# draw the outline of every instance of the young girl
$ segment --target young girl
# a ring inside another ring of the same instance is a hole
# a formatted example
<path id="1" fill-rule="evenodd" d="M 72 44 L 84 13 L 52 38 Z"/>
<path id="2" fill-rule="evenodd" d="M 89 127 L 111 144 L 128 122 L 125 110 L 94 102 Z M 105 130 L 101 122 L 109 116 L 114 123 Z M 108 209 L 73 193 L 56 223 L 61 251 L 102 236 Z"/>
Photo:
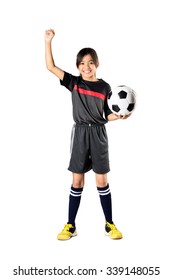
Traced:
<path id="1" fill-rule="evenodd" d="M 79 71 L 80 76 L 74 76 L 64 71 L 55 65 L 53 58 L 51 44 L 52 40 L 55 35 L 54 30 L 50 29 L 45 32 L 45 52 L 47 69 L 57 76 L 60 80 L 61 85 L 65 86 L 72 94 L 73 118 L 75 123 L 72 130 L 71 145 L 71 157 L 68 169 L 72 172 L 72 183 L 70 191 L 69 204 L 68 221 L 63 230 L 58 234 L 57 239 L 62 240 L 67 240 L 77 235 L 75 223 L 75 220 L 79 206 L 84 185 L 84 177 L 85 173 L 92 169 L 95 172 L 96 184 L 100 199 L 101 204 L 105 218 L 105 233 L 112 239 L 122 239 L 122 234 L 116 227 L 113 222 L 112 215 L 112 209 L 111 194 L 107 178 L 107 174 L 110 170 L 109 166 L 108 143 L 107 135 L 105 125 L 108 121 L 122 119 L 126 119 L 128 116 L 118 116 L 111 111 L 106 100 L 111 97 L 111 90 L 110 85 L 103 80 L 96 77 L 96 70 L 99 65 L 99 62 L 97 54 L 95 50 L 91 48 L 84 48 L 77 53 L 76 65 Z"/>

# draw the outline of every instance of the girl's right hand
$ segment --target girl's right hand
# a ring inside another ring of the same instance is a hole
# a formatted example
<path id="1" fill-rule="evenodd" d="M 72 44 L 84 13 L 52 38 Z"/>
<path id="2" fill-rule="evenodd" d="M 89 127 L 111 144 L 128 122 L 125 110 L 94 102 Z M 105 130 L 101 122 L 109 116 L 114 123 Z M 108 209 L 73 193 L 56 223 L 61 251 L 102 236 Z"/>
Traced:
<path id="1" fill-rule="evenodd" d="M 48 29 L 50 30 L 46 30 L 45 33 L 45 40 L 47 41 L 51 41 L 55 35 L 55 31 L 52 29 Z"/>

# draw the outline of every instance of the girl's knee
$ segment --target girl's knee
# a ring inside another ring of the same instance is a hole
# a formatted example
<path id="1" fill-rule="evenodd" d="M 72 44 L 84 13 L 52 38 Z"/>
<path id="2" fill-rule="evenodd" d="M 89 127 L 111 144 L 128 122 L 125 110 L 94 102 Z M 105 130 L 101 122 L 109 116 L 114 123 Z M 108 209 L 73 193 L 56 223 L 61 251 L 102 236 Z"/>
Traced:
<path id="1" fill-rule="evenodd" d="M 84 174 L 79 174 L 73 173 L 73 183 L 72 183 L 74 188 L 83 188 L 84 186 Z"/>
<path id="2" fill-rule="evenodd" d="M 97 187 L 103 187 L 107 186 L 108 183 L 107 178 L 107 174 L 96 174 L 96 183 Z"/>

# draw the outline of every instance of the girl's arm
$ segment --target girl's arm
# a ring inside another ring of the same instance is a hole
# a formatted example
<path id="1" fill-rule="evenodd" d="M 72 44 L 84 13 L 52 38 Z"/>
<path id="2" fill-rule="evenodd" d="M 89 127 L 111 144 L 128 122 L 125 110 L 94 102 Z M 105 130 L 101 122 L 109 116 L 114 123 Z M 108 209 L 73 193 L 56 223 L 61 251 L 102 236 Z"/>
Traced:
<path id="1" fill-rule="evenodd" d="M 112 113 L 107 116 L 107 120 L 110 121 L 116 120 L 120 118 L 120 116 L 113 113 Z"/>
<path id="2" fill-rule="evenodd" d="M 52 52 L 52 40 L 55 35 L 55 34 L 54 30 L 50 29 L 45 31 L 45 56 L 46 66 L 48 70 L 54 74 L 61 80 L 63 80 L 64 75 L 64 71 L 55 65 Z"/>

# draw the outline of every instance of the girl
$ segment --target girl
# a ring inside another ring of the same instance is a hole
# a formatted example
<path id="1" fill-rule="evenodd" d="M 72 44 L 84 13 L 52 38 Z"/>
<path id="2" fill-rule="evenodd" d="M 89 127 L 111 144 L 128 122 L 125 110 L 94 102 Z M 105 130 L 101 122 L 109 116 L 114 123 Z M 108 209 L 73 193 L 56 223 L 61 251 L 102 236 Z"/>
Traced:
<path id="1" fill-rule="evenodd" d="M 71 145 L 71 156 L 68 170 L 72 171 L 72 183 L 70 191 L 69 204 L 68 221 L 65 225 L 62 231 L 58 234 L 57 239 L 62 240 L 67 240 L 77 235 L 75 223 L 75 220 L 79 206 L 84 185 L 85 173 L 92 169 L 95 172 L 96 184 L 100 199 L 101 204 L 105 218 L 105 232 L 111 239 L 122 239 L 122 234 L 116 227 L 113 222 L 112 215 L 112 209 L 111 194 L 108 182 L 107 175 L 110 169 L 109 166 L 108 142 L 105 124 L 109 121 L 128 118 L 125 116 L 118 116 L 111 111 L 106 100 L 112 95 L 110 85 L 103 80 L 96 77 L 96 72 L 99 62 L 97 54 L 95 50 L 91 48 L 84 48 L 77 53 L 76 65 L 79 71 L 80 76 L 74 76 L 64 71 L 55 65 L 53 58 L 51 45 L 53 37 L 55 36 L 54 30 L 50 29 L 45 32 L 45 56 L 47 69 L 57 76 L 60 80 L 60 84 L 66 87 L 72 94 L 73 118 L 75 123 L 72 130 Z"/>

